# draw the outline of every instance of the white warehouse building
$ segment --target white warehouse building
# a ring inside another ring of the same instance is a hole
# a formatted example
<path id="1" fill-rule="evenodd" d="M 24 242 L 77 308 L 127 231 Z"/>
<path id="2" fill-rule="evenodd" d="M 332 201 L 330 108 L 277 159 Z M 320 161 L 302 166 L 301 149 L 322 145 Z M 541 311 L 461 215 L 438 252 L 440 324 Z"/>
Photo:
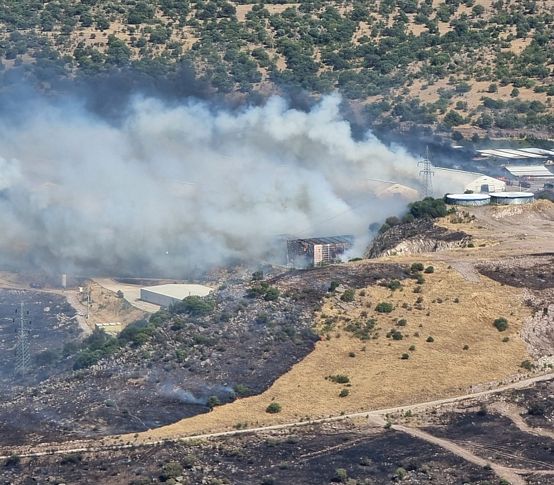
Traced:
<path id="1" fill-rule="evenodd" d="M 469 183 L 465 186 L 464 191 L 470 191 L 474 193 L 504 192 L 506 189 L 506 183 L 503 181 L 486 175 L 482 175 Z"/>
<path id="2" fill-rule="evenodd" d="M 165 284 L 155 286 L 140 288 L 140 299 L 146 302 L 164 307 L 168 307 L 173 304 L 183 300 L 186 296 L 206 296 L 213 290 L 205 285 L 189 284 Z"/>

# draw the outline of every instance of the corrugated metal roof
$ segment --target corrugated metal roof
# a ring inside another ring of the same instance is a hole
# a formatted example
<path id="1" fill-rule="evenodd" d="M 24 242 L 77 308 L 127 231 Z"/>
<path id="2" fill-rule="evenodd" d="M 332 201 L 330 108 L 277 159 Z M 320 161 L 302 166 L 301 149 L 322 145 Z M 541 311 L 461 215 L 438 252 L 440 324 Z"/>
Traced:
<path id="1" fill-rule="evenodd" d="M 507 171 L 511 174 L 518 177 L 530 176 L 531 177 L 554 177 L 554 173 L 551 172 L 543 165 L 519 166 L 515 165 L 506 165 L 505 167 Z"/>
<path id="2" fill-rule="evenodd" d="M 354 237 L 350 235 L 339 235 L 341 236 L 320 237 L 303 239 L 298 239 L 294 241 L 312 244 L 353 244 Z"/>
<path id="3" fill-rule="evenodd" d="M 545 156 L 554 156 L 554 151 L 545 149 L 537 148 L 521 148 L 520 151 L 524 151 L 530 153 L 532 153 Z"/>
<path id="4" fill-rule="evenodd" d="M 541 149 L 487 149 L 485 150 L 477 150 L 478 153 L 484 156 L 491 157 L 514 159 L 542 159 L 549 154 L 538 153 L 540 152 L 536 151 Z"/>

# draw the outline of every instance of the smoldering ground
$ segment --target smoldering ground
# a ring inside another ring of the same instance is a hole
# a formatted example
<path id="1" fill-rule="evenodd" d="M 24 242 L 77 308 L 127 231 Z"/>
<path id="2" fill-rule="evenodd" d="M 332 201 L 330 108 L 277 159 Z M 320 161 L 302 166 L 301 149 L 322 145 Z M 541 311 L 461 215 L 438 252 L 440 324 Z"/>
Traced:
<path id="1" fill-rule="evenodd" d="M 307 236 L 349 233 L 365 240 L 368 224 L 403 210 L 406 201 L 381 201 L 372 195 L 370 179 L 390 180 L 418 187 L 417 162 L 401 149 L 389 149 L 369 133 L 361 140 L 354 139 L 349 123 L 340 114 L 340 97 L 331 94 L 307 111 L 290 108 L 282 98 L 272 97 L 263 105 L 236 109 L 216 108 L 193 97 L 176 103 L 149 97 L 134 97 L 125 107 L 117 125 L 93 113 L 75 98 L 53 101 L 37 98 L 12 115 L 4 109 L 0 114 L 0 264 L 12 267 L 32 266 L 52 271 L 94 271 L 122 274 L 147 274 L 185 276 L 192 271 L 232 262 L 266 258 L 277 234 Z"/>

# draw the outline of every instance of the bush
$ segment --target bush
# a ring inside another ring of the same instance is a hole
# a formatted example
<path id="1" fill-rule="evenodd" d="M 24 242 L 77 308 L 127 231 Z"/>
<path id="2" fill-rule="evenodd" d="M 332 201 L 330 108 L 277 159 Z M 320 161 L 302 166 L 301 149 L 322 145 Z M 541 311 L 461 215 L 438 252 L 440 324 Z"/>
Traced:
<path id="1" fill-rule="evenodd" d="M 354 301 L 355 295 L 355 291 L 352 289 L 348 289 L 344 291 L 340 298 L 342 301 L 346 302 L 350 302 Z"/>
<path id="2" fill-rule="evenodd" d="M 335 476 L 334 476 L 332 481 L 336 482 L 345 483 L 348 481 L 348 473 L 346 469 L 342 468 L 337 468 L 335 471 Z"/>
<path id="3" fill-rule="evenodd" d="M 417 274 L 416 279 L 416 284 L 421 285 L 425 282 L 425 281 L 424 277 L 420 274 Z"/>
<path id="4" fill-rule="evenodd" d="M 162 466 L 162 472 L 160 476 L 160 480 L 165 482 L 171 479 L 174 479 L 182 475 L 183 471 L 181 464 L 175 461 L 171 461 Z"/>
<path id="5" fill-rule="evenodd" d="M 263 280 L 264 276 L 264 274 L 262 270 L 252 273 L 252 281 L 259 281 Z"/>
<path id="6" fill-rule="evenodd" d="M 221 401 L 220 400 L 217 396 L 213 395 L 211 396 L 209 396 L 207 400 L 207 406 L 211 409 L 212 409 L 217 406 L 221 405 Z"/>
<path id="7" fill-rule="evenodd" d="M 388 302 L 381 302 L 376 305 L 375 310 L 380 313 L 390 313 L 392 312 L 394 308 L 392 304 Z"/>
<path id="8" fill-rule="evenodd" d="M 428 336 L 428 339 L 427 337 L 426 342 L 432 343 L 433 341 L 434 343 L 434 338 L 432 336 Z"/>
<path id="9" fill-rule="evenodd" d="M 264 298 L 264 300 L 269 301 L 274 301 L 278 299 L 280 295 L 280 293 L 278 289 L 274 287 L 270 287 L 266 292 Z"/>
<path id="10" fill-rule="evenodd" d="M 408 353 L 403 353 L 401 357 L 402 360 L 408 360 L 410 356 L 409 355 Z"/>
<path id="11" fill-rule="evenodd" d="M 348 396 L 349 394 L 349 390 L 347 389 L 342 389 L 339 394 L 339 397 L 343 398 Z"/>
<path id="12" fill-rule="evenodd" d="M 192 316 L 204 316 L 212 313 L 215 308 L 215 304 L 214 301 L 207 297 L 193 296 L 187 296 L 182 301 L 176 303 L 170 307 L 170 312 L 174 314 L 188 314 Z"/>
<path id="13" fill-rule="evenodd" d="M 437 218 L 446 216 L 448 212 L 447 207 L 443 199 L 435 199 L 431 197 L 424 198 L 426 199 L 409 204 L 409 209 L 414 218 Z"/>
<path id="14" fill-rule="evenodd" d="M 493 324 L 496 329 L 500 332 L 505 331 L 508 327 L 508 322 L 505 318 L 501 317 L 495 320 Z"/>
<path id="15" fill-rule="evenodd" d="M 350 380 L 348 376 L 340 374 L 336 374 L 338 375 L 332 375 L 327 378 L 332 382 L 341 384 L 345 384 L 350 382 Z"/>
<path id="16" fill-rule="evenodd" d="M 424 265 L 421 263 L 413 263 L 410 269 L 412 273 L 420 272 L 424 270 Z"/>
<path id="17" fill-rule="evenodd" d="M 424 273 L 425 273 L 429 274 L 434 273 L 434 268 L 433 266 L 429 266 L 425 268 Z"/>
<path id="18" fill-rule="evenodd" d="M 393 280 L 389 282 L 387 286 L 390 290 L 394 291 L 401 288 L 402 286 L 399 280 Z"/>
<path id="19" fill-rule="evenodd" d="M 333 292 L 338 288 L 339 284 L 337 281 L 332 281 L 330 284 L 328 292 Z"/>
<path id="20" fill-rule="evenodd" d="M 269 404 L 266 409 L 266 412 L 270 414 L 275 414 L 281 412 L 282 408 L 280 404 L 275 402 L 273 402 Z"/>
<path id="21" fill-rule="evenodd" d="M 246 396 L 250 393 L 250 389 L 246 386 L 242 384 L 238 384 L 233 387 L 233 390 L 236 396 L 242 397 Z"/>

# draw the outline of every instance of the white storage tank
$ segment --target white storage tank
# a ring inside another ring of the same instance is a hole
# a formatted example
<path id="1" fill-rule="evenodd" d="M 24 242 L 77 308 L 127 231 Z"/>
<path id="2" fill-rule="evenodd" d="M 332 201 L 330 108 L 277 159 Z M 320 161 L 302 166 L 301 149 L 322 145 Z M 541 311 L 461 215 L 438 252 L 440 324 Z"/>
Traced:
<path id="1" fill-rule="evenodd" d="M 487 205 L 491 202 L 491 198 L 488 194 L 474 193 L 469 194 L 446 194 L 446 203 L 451 205 L 470 206 L 478 206 Z"/>
<path id="2" fill-rule="evenodd" d="M 497 193 L 491 193 L 490 195 L 492 204 L 501 205 L 515 205 L 526 204 L 530 203 L 534 201 L 534 193 L 528 192 L 499 192 Z"/>

